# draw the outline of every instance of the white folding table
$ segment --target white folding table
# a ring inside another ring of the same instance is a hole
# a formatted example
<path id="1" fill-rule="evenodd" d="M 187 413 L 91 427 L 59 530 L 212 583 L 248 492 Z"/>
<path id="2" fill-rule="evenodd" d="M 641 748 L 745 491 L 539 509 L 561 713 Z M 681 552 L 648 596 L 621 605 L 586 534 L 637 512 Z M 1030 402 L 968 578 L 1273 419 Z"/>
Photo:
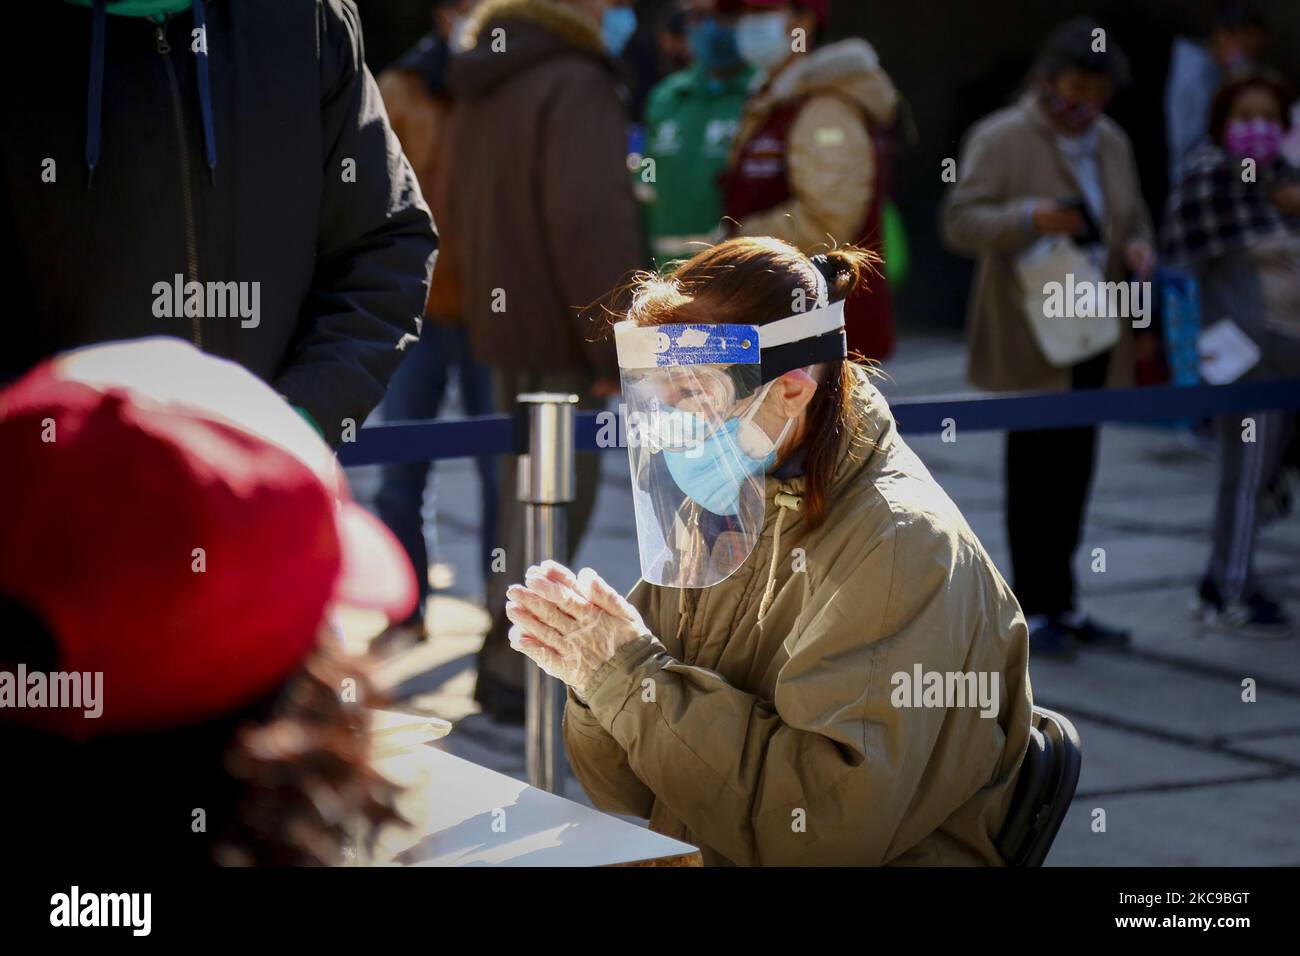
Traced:
<path id="1" fill-rule="evenodd" d="M 700 866 L 701 860 L 698 848 L 528 785 L 520 781 L 423 744 L 380 759 L 379 770 L 408 788 L 398 805 L 410 826 L 385 828 L 369 861 L 373 865 L 455 866 L 503 865 L 508 866 Z"/>

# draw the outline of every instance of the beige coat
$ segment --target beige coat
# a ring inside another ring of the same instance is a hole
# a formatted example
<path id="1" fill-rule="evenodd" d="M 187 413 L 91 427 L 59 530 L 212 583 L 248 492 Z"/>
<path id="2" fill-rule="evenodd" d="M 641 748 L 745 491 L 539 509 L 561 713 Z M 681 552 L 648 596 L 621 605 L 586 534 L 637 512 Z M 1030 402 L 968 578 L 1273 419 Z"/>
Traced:
<path id="1" fill-rule="evenodd" d="M 626 647 L 595 676 L 586 707 L 570 695 L 565 717 L 566 743 L 575 772 L 598 808 L 649 818 L 652 829 L 702 847 L 706 863 L 756 865 L 999 864 L 994 844 L 1007 811 L 1028 738 L 1031 707 L 1026 626 L 1016 600 L 960 513 L 897 433 L 884 399 L 861 372 L 856 399 L 867 414 L 857 451 L 841 454 L 826 522 L 810 532 L 791 499 L 776 493 L 802 494 L 802 479 L 767 481 L 768 511 L 762 538 L 742 569 L 712 588 L 687 591 L 638 584 L 629 597 L 663 646 L 644 638 Z M 896 676 L 918 666 L 929 672 L 980 672 L 998 679 L 999 707 L 985 719 L 975 707 L 898 707 Z M 760 603 L 770 580 L 775 595 L 760 622 Z"/>
<path id="2" fill-rule="evenodd" d="M 1064 390 L 1070 388 L 1070 369 L 1051 366 L 1043 356 L 1023 311 L 1023 296 L 1013 263 L 1039 237 L 1029 220 L 1029 199 L 1062 199 L 1081 194 L 1080 186 L 1057 146 L 1055 133 L 1032 93 L 1013 106 L 989 115 L 971 130 L 957 166 L 957 182 L 950 190 L 942 216 L 943 235 L 953 250 L 979 259 L 968 315 L 968 377 L 974 385 L 993 390 Z M 1101 227 L 1107 247 L 1106 280 L 1125 279 L 1125 246 L 1136 237 L 1152 242 L 1152 223 L 1142 198 L 1131 142 L 1118 125 L 1103 115 L 1099 120 L 1099 163 L 1107 216 Z M 1132 385 L 1134 357 L 1131 323 L 1121 322 L 1121 337 L 1110 362 L 1108 387 Z"/>

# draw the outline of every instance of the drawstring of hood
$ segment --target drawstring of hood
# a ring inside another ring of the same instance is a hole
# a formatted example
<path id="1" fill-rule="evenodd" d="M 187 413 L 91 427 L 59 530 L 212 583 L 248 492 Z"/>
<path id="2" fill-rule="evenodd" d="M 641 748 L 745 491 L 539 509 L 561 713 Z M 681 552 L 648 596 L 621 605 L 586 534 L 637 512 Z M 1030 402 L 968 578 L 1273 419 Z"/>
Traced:
<path id="1" fill-rule="evenodd" d="M 776 574 L 779 557 L 781 553 L 780 543 L 784 519 L 787 511 L 801 511 L 803 500 L 802 496 L 778 490 L 773 501 L 777 506 L 777 515 L 774 526 L 771 557 L 763 593 L 758 610 L 757 621 L 760 625 L 769 610 L 775 596 L 777 580 Z M 681 646 L 685 648 L 685 634 L 689 627 L 686 598 L 686 588 L 679 588 L 678 619 L 678 640 L 682 642 Z"/>
<path id="2" fill-rule="evenodd" d="M 768 574 L 758 612 L 757 620 L 760 625 L 774 599 L 776 588 L 776 573 L 778 560 L 780 553 L 780 539 L 784 517 L 788 510 L 793 511 L 801 510 L 803 497 L 785 492 L 776 492 L 775 503 L 778 507 L 773 537 L 772 551 Z"/>
<path id="3" fill-rule="evenodd" d="M 101 156 L 103 80 L 105 59 L 107 0 L 91 0 L 91 43 L 87 100 L 87 123 L 85 153 L 87 169 L 87 188 L 91 186 Z M 200 109 L 206 157 L 210 181 L 214 182 L 217 159 L 212 110 L 204 0 L 191 0 L 190 4 L 196 29 L 200 31 L 201 42 L 194 51 Z"/>
<path id="4" fill-rule="evenodd" d="M 199 30 L 202 41 L 200 48 L 196 52 L 196 70 L 200 110 L 204 136 L 205 154 L 209 170 L 210 183 L 215 181 L 216 153 L 212 114 L 206 27 L 204 4 L 204 0 L 192 0 L 192 6 L 195 28 Z"/>
<path id="5" fill-rule="evenodd" d="M 679 588 L 678 617 L 678 625 L 677 638 L 680 646 L 685 649 L 685 634 L 688 628 L 687 618 L 686 597 L 686 588 Z"/>
<path id="6" fill-rule="evenodd" d="M 91 186 L 95 169 L 100 157 L 100 141 L 106 17 L 106 0 L 94 0 L 92 7 L 92 27 L 88 90 L 87 95 L 87 130 L 85 150 L 85 158 L 87 166 L 87 189 Z"/>

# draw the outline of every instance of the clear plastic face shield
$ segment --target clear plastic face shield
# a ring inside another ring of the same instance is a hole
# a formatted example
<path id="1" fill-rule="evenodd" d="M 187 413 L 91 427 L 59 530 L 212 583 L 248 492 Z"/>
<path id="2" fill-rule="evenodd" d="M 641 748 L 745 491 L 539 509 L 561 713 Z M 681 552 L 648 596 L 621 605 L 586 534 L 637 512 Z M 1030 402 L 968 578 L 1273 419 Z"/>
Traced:
<path id="1" fill-rule="evenodd" d="M 627 320 L 614 327 L 627 418 L 626 427 L 642 577 L 651 584 L 702 589 L 723 581 L 742 565 L 755 548 L 765 520 L 765 481 L 794 422 L 771 393 L 777 377 L 793 369 L 845 358 L 842 300 L 760 326 L 735 324 L 639 326 Z"/>

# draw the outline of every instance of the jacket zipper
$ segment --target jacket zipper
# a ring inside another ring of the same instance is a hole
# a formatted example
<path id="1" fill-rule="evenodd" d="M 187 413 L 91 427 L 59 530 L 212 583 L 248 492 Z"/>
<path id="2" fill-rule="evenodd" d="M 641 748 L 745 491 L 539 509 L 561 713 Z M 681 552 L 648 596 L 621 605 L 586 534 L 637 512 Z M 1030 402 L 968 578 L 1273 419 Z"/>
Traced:
<path id="1" fill-rule="evenodd" d="M 165 22 L 155 26 L 154 34 L 158 52 L 163 59 L 168 77 L 173 113 L 180 150 L 181 182 L 182 188 L 186 255 L 187 281 L 199 282 L 197 248 L 189 151 L 179 86 L 170 53 L 171 49 L 166 36 L 166 28 L 170 20 L 170 15 Z M 191 321 L 192 341 L 196 348 L 202 349 L 201 316 L 192 316 Z"/>

